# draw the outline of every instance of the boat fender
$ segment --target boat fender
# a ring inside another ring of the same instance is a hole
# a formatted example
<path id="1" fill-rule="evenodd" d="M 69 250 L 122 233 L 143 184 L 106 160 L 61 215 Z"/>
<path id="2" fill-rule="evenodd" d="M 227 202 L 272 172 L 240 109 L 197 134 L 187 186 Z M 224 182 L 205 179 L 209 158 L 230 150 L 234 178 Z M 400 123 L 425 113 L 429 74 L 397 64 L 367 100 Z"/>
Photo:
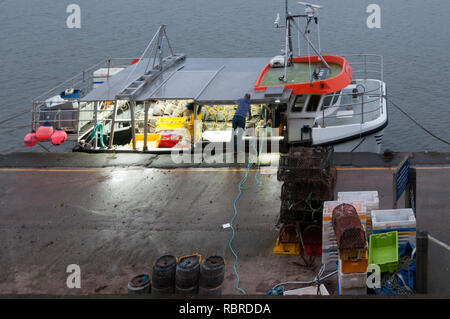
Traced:
<path id="1" fill-rule="evenodd" d="M 51 139 L 52 144 L 56 146 L 59 145 L 63 144 L 67 139 L 67 133 L 62 129 L 58 129 L 52 134 Z"/>
<path id="2" fill-rule="evenodd" d="M 49 122 L 45 122 L 44 124 L 39 127 L 36 133 L 36 136 L 39 141 L 45 141 L 51 138 L 52 134 L 53 134 L 54 130 L 52 126 Z"/>
<path id="3" fill-rule="evenodd" d="M 29 147 L 31 147 L 37 144 L 39 141 L 36 136 L 36 132 L 33 130 L 32 132 L 27 134 L 24 139 L 24 144 Z"/>

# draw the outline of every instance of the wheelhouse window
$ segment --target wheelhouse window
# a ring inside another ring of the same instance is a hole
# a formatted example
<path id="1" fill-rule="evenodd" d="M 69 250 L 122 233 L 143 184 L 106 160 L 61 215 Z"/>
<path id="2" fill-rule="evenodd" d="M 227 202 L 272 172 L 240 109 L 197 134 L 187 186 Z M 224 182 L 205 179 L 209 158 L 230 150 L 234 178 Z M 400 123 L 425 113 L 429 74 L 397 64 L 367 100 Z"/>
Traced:
<path id="1" fill-rule="evenodd" d="M 322 96 L 320 95 L 311 95 L 311 96 L 308 103 L 306 111 L 309 112 L 316 112 L 317 110 Z"/>
<path id="2" fill-rule="evenodd" d="M 294 103 L 292 106 L 292 112 L 302 112 L 306 100 L 306 96 L 304 95 L 299 95 L 297 96 L 296 97 Z"/>

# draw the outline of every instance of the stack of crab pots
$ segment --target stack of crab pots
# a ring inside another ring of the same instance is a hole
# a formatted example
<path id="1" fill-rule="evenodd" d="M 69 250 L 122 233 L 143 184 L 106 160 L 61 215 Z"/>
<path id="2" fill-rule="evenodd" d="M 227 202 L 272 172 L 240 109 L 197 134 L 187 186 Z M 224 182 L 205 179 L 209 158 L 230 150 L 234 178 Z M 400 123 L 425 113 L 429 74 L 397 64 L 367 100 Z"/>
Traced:
<path id="1" fill-rule="evenodd" d="M 336 176 L 335 170 L 332 166 L 333 152 L 333 147 L 305 147 L 299 146 L 290 148 L 288 154 L 280 156 L 280 163 L 277 176 L 278 180 L 283 182 L 281 193 L 281 205 L 279 223 L 282 229 L 288 226 L 295 225 L 303 240 L 303 247 L 305 251 L 301 253 L 311 256 L 320 256 L 321 252 L 322 228 L 321 230 L 323 202 L 333 199 Z"/>

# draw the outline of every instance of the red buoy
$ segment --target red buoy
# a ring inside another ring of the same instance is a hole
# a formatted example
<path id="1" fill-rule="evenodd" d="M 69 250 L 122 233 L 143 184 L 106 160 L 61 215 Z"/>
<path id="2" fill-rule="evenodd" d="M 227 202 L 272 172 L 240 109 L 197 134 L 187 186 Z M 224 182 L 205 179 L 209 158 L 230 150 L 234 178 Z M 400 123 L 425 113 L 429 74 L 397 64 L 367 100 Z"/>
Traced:
<path id="1" fill-rule="evenodd" d="M 37 144 L 39 141 L 36 136 L 36 132 L 35 131 L 31 131 L 33 132 L 27 134 L 24 139 L 24 144 L 29 147 L 31 147 Z"/>
<path id="2" fill-rule="evenodd" d="M 62 129 L 57 129 L 51 136 L 51 141 L 53 145 L 60 145 L 66 141 L 67 139 L 67 133 Z"/>
<path id="3" fill-rule="evenodd" d="M 53 129 L 52 125 L 48 122 L 45 122 L 44 124 L 39 127 L 36 133 L 36 136 L 39 141 L 45 141 L 51 138 L 52 135 L 54 130 Z"/>

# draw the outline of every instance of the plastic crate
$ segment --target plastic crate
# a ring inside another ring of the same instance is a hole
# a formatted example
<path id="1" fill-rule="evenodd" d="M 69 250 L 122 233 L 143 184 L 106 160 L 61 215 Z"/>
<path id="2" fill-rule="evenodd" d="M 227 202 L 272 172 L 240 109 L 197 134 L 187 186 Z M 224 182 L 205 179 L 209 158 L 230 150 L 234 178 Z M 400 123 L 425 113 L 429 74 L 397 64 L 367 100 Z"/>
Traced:
<path id="1" fill-rule="evenodd" d="M 392 209 L 388 210 L 376 210 L 372 211 L 372 227 L 373 231 L 380 229 L 390 229 L 407 228 L 411 229 L 415 232 L 416 224 L 416 219 L 414 213 L 412 209 Z"/>
<path id="2" fill-rule="evenodd" d="M 347 295 L 351 296 L 362 295 L 367 295 L 367 287 L 354 288 L 350 288 L 346 289 L 347 288 L 341 288 L 339 285 L 339 291 L 338 289 L 339 295 Z"/>
<path id="3" fill-rule="evenodd" d="M 366 253 L 365 258 L 361 259 L 341 260 L 340 259 L 342 273 L 346 274 L 349 273 L 365 273 L 367 272 L 368 262 L 368 251 L 366 251 Z"/>
<path id="4" fill-rule="evenodd" d="M 344 249 L 339 250 L 339 253 L 340 259 L 347 261 L 355 260 L 360 259 L 364 259 L 367 254 L 367 248 L 368 250 L 367 243 L 366 241 L 366 248 Z"/>
<path id="5" fill-rule="evenodd" d="M 395 272 L 398 268 L 398 231 L 385 233 L 377 234 L 373 234 L 370 236 L 369 257 L 369 264 L 376 264 L 380 266 L 381 272 Z"/>
<path id="6" fill-rule="evenodd" d="M 177 129 L 184 128 L 186 125 L 187 118 L 183 117 L 168 117 L 166 118 L 161 118 L 157 120 L 156 125 L 156 129 L 158 130 Z"/>
<path id="7" fill-rule="evenodd" d="M 159 139 L 159 143 L 158 147 L 161 148 L 171 148 L 178 144 L 181 138 L 181 136 L 177 135 L 162 135 L 160 141 Z"/>
<path id="8" fill-rule="evenodd" d="M 379 200 L 378 191 L 356 191 L 352 192 L 338 192 L 338 201 L 344 202 L 349 201 L 363 201 L 366 203 L 367 211 L 370 211 L 379 209 Z"/>
<path id="9" fill-rule="evenodd" d="M 147 147 L 150 148 L 157 148 L 162 135 L 158 134 L 147 134 Z M 144 134 L 136 134 L 135 136 L 136 144 L 136 148 L 141 149 L 143 148 L 144 144 Z M 133 142 L 132 139 L 129 145 L 132 149 L 133 146 Z"/>
<path id="10" fill-rule="evenodd" d="M 342 262 L 343 261 L 339 260 L 339 270 L 338 274 L 340 287 L 341 289 L 362 288 L 366 288 L 367 274 L 366 272 L 348 273 L 344 273 L 342 270 Z"/>

